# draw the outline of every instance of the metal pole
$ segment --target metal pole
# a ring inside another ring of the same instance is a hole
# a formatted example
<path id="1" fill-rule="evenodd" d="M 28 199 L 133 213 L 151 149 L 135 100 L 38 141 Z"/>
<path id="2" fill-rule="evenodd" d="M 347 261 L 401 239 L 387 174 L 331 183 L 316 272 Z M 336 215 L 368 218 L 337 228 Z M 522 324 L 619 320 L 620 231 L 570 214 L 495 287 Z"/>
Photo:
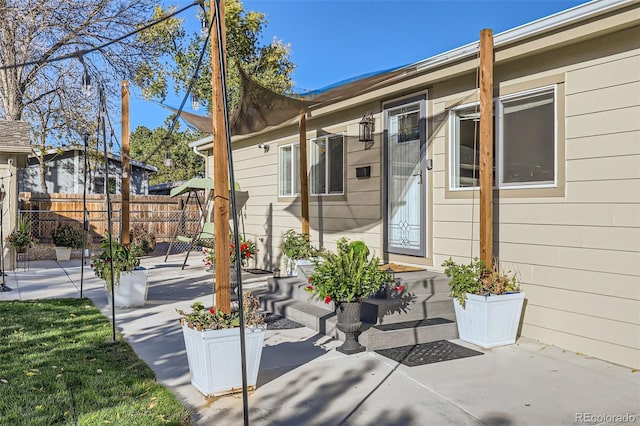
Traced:
<path id="1" fill-rule="evenodd" d="M 109 239 L 109 249 L 111 254 L 110 258 L 111 282 L 111 300 L 112 322 L 112 342 L 116 343 L 115 299 L 115 287 L 113 257 L 113 243 L 112 220 L 112 209 L 109 190 L 109 168 L 105 121 L 106 109 L 106 104 L 102 87 L 101 85 L 99 90 L 100 98 L 100 107 L 104 155 L 105 179 L 104 183 L 107 209 L 107 224 Z"/>
<path id="2" fill-rule="evenodd" d="M 5 292 L 12 291 L 11 287 L 6 286 L 5 279 L 5 264 L 4 257 L 5 259 L 4 248 L 3 221 L 4 211 L 4 200 L 6 193 L 3 182 L 0 186 L 0 270 L 0 277 L 1 282 L 0 287 L 0 292 Z"/>
<path id="3" fill-rule="evenodd" d="M 246 350 L 245 327 L 244 315 L 240 252 L 239 232 L 235 191 L 235 180 L 234 175 L 229 122 L 224 54 L 223 43 L 219 41 L 218 46 L 218 57 L 220 69 L 220 76 L 223 111 L 228 164 L 228 169 L 230 182 L 230 195 L 231 213 L 233 221 L 234 231 L 234 241 L 236 253 L 236 266 L 235 271 L 238 284 L 238 294 L 240 330 L 241 362 L 242 378 L 243 410 L 244 424 L 249 426 L 248 405 L 248 391 L 246 361 Z M 219 6 L 220 0 L 215 0 L 215 12 L 218 40 L 223 41 L 223 32 L 221 20 L 221 12 Z M 215 103 L 221 99 L 214 99 Z"/>
<path id="4" fill-rule="evenodd" d="M 82 254 L 81 269 L 80 292 L 80 297 L 83 298 L 84 267 L 85 263 L 86 245 L 88 227 L 87 208 L 86 202 L 87 190 L 87 156 L 88 134 L 84 134 L 84 157 L 83 180 L 83 233 Z"/>

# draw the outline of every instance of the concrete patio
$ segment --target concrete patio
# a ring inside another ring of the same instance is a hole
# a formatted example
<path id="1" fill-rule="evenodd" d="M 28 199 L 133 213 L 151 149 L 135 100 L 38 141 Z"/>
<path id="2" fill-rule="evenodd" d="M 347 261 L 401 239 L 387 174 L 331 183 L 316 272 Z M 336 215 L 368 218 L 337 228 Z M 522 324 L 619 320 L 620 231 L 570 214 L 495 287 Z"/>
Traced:
<path id="1" fill-rule="evenodd" d="M 256 425 L 335 425 L 340 424 L 375 425 L 551 425 L 640 423 L 640 372 L 523 338 L 513 345 L 483 351 L 484 355 L 415 367 L 407 367 L 373 352 L 347 356 L 333 350 L 340 343 L 304 327 L 295 329 L 267 330 L 257 389 L 249 394 L 250 422 Z M 191 386 L 183 339 L 175 308 L 187 309 L 196 299 L 210 305 L 212 275 L 201 266 L 200 257 L 193 255 L 184 271 L 180 269 L 184 255 L 171 255 L 166 265 L 161 257 L 147 257 L 142 262 L 149 270 L 149 290 L 147 304 L 142 308 L 117 310 L 116 317 L 118 330 L 155 372 L 159 381 L 169 388 L 192 409 L 194 424 L 211 425 L 242 425 L 242 394 L 206 399 Z M 31 261 L 28 270 L 7 271 L 6 282 L 14 291 L 0 293 L 0 300 L 26 300 L 44 298 L 79 297 L 81 270 L 79 259 L 67 262 Z M 108 318 L 111 314 L 102 281 L 85 265 L 83 295 L 92 299 Z M 267 275 L 243 274 L 244 289 L 265 286 Z M 456 340 L 457 344 L 477 349 L 472 345 Z"/>

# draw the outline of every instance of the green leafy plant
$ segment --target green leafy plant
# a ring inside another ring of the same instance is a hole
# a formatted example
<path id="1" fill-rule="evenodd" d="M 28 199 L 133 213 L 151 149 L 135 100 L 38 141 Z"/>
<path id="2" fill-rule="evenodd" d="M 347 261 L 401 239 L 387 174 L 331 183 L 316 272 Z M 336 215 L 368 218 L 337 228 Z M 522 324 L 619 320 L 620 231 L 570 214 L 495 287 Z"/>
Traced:
<path id="1" fill-rule="evenodd" d="M 10 235 L 5 238 L 5 240 L 11 247 L 15 248 L 17 252 L 23 252 L 27 248 L 33 247 L 37 243 L 37 239 L 32 236 L 32 226 L 30 221 L 24 218 L 21 218 L 18 223 L 17 227 Z"/>
<path id="2" fill-rule="evenodd" d="M 69 247 L 75 249 L 82 248 L 83 236 L 82 232 L 75 228 L 70 225 L 66 225 L 58 224 L 53 230 L 51 234 L 53 239 L 54 245 L 58 247 Z"/>
<path id="3" fill-rule="evenodd" d="M 393 281 L 388 273 L 380 269 L 380 259 L 374 255 L 369 259 L 369 250 L 365 243 L 361 241 L 348 242 L 347 238 L 341 238 L 337 243 L 337 253 L 329 252 L 324 253 L 324 257 L 315 261 L 316 268 L 309 280 L 309 284 L 305 289 L 316 297 L 325 301 L 325 303 L 358 301 L 378 291 L 384 283 Z"/>
<path id="4" fill-rule="evenodd" d="M 318 252 L 311 246 L 308 234 L 300 233 L 292 229 L 290 229 L 284 233 L 281 249 L 283 253 L 287 258 L 296 260 L 301 259 L 306 259 L 315 256 Z"/>
<path id="5" fill-rule="evenodd" d="M 465 306 L 466 298 L 467 293 L 478 295 L 500 294 L 519 291 L 516 275 L 508 271 L 506 272 L 500 269 L 498 261 L 494 261 L 493 269 L 489 269 L 484 261 L 474 258 L 472 262 L 468 264 L 463 264 L 455 262 L 451 258 L 441 264 L 445 268 L 444 272 L 450 279 L 449 283 L 452 297 L 456 298 L 462 306 Z"/>
<path id="6" fill-rule="evenodd" d="M 128 248 L 116 240 L 112 240 L 112 251 L 108 232 L 102 239 L 100 248 L 103 250 L 101 253 L 93 255 L 91 259 L 91 265 L 96 275 L 104 280 L 109 291 L 111 291 L 111 276 L 111 259 L 113 259 L 114 284 L 119 285 L 122 272 L 130 272 L 135 270 L 140 264 L 139 258 L 142 254 L 140 247 L 133 243 Z"/>
<path id="7" fill-rule="evenodd" d="M 235 312 L 228 314 L 214 308 L 215 307 L 205 308 L 201 301 L 197 301 L 191 305 L 191 312 L 186 312 L 177 308 L 176 310 L 181 316 L 180 321 L 182 325 L 186 325 L 191 328 L 199 331 L 210 330 L 215 330 L 239 327 L 239 314 Z M 243 306 L 245 326 L 250 327 L 255 327 L 264 324 L 264 314 L 260 311 L 258 299 L 249 292 L 243 292 Z"/>

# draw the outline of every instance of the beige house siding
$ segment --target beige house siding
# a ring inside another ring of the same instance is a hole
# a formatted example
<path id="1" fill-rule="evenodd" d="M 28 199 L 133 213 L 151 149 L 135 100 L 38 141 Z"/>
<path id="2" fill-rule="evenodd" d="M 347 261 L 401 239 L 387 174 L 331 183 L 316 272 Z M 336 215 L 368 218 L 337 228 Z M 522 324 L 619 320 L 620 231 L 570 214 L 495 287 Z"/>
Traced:
<path id="1" fill-rule="evenodd" d="M 495 88 L 502 95 L 548 86 L 557 88 L 557 188 L 496 190 L 494 210 L 494 248 L 504 267 L 517 271 L 527 298 L 522 327 L 522 335 L 577 352 L 629 366 L 640 367 L 640 46 L 640 5 L 634 4 L 614 13 L 536 39 L 532 38 L 496 49 Z M 433 169 L 427 172 L 429 259 L 391 256 L 391 260 L 430 265 L 438 271 L 449 256 L 461 262 L 479 255 L 479 192 L 449 189 L 449 110 L 454 106 L 476 101 L 474 59 L 466 59 L 417 73 L 388 85 L 310 112 L 307 123 L 307 140 L 321 134 L 336 132 L 346 134 L 345 196 L 310 198 L 311 240 L 332 250 L 338 237 L 362 239 L 382 255 L 383 172 L 382 167 L 382 109 L 385 102 L 412 94 L 428 92 L 428 154 L 433 160 Z M 301 229 L 299 198 L 278 198 L 278 145 L 298 142 L 298 126 L 291 125 L 235 141 L 234 158 L 237 180 L 250 197 L 242 217 L 247 236 L 255 239 L 260 250 L 256 267 L 285 267 L 279 248 L 282 236 L 287 229 Z M 357 141 L 358 122 L 365 111 L 374 111 L 377 137 L 370 150 Z M 372 165 L 370 179 L 355 179 L 355 166 Z M 264 142 L 270 147 L 266 153 L 256 146 Z"/>
<path id="2" fill-rule="evenodd" d="M 378 255 L 381 255 L 381 152 L 379 139 L 367 150 L 364 143 L 357 142 L 358 122 L 362 115 L 358 112 L 352 121 L 334 127 L 318 126 L 311 120 L 307 121 L 307 140 L 321 134 L 340 133 L 345 134 L 345 196 L 310 197 L 310 236 L 314 246 L 335 249 L 335 242 L 342 237 L 363 239 Z M 292 127 L 287 131 L 288 135 L 274 140 L 266 138 L 252 138 L 242 142 L 233 150 L 236 180 L 242 188 L 249 190 L 249 198 L 242 216 L 246 236 L 255 240 L 259 251 L 255 265 L 264 268 L 284 268 L 285 260 L 279 250 L 283 234 L 289 229 L 301 231 L 301 216 L 300 197 L 278 197 L 278 147 L 285 144 L 298 143 L 297 127 Z M 371 177 L 364 179 L 355 178 L 355 167 L 371 165 Z M 256 147 L 263 142 L 268 146 L 268 152 Z"/>
<path id="3" fill-rule="evenodd" d="M 546 71 L 499 81 L 500 88 L 546 78 L 552 74 L 563 76 L 564 92 L 564 196 L 526 196 L 526 191 L 520 191 L 523 196 L 513 197 L 507 189 L 499 191 L 494 208 L 495 251 L 505 266 L 518 271 L 527 299 L 522 329 L 522 335 L 625 365 L 640 366 L 640 49 L 636 48 L 597 58 L 590 57 L 583 62 L 567 63 L 566 57 L 588 57 L 586 52 L 593 47 L 589 42 L 545 54 L 546 63 L 537 58 L 535 67 Z M 461 261 L 478 255 L 478 194 L 467 191 L 463 198 L 448 191 L 448 132 L 445 126 L 434 137 L 434 266 L 451 256 Z M 440 112 L 466 93 L 433 99 L 434 112 Z M 513 69 L 528 69 L 527 61 L 520 61 L 503 75 L 513 76 Z M 638 40 L 638 27 L 622 31 Z M 604 44 L 622 36 L 617 34 L 599 41 Z M 497 72 L 496 79 L 505 78 Z M 436 86 L 432 93 L 439 93 Z"/>

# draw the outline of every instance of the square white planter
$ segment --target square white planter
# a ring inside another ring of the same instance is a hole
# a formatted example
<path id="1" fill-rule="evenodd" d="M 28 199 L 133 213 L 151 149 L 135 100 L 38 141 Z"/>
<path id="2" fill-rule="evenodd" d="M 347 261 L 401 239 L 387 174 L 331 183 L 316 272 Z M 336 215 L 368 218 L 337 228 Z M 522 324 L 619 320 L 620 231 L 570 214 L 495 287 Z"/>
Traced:
<path id="1" fill-rule="evenodd" d="M 460 304 L 457 299 L 453 299 L 458 330 L 460 339 L 482 347 L 488 348 L 515 343 L 518 327 L 520 321 L 525 292 L 511 294 L 484 296 L 473 295 L 468 293 L 464 309 Z"/>
<path id="2" fill-rule="evenodd" d="M 216 396 L 236 392 L 242 389 L 242 367 L 240 344 L 240 328 L 198 331 L 183 325 L 183 331 L 192 385 L 206 396 Z M 247 381 L 247 386 L 255 388 L 261 358 L 266 326 L 245 329 Z"/>
<path id="3" fill-rule="evenodd" d="M 147 296 L 148 287 L 147 283 L 148 273 L 146 269 L 142 268 L 129 272 L 121 272 L 120 284 L 115 286 L 115 292 L 114 296 L 115 300 L 115 306 L 121 308 L 141 306 L 144 306 Z M 111 295 L 107 292 L 108 301 L 111 302 Z"/>
<path id="4" fill-rule="evenodd" d="M 313 259 L 288 259 L 286 267 L 288 276 L 298 276 L 299 270 L 298 266 L 313 266 L 314 264 Z"/>
<path id="5" fill-rule="evenodd" d="M 71 247 L 60 247 L 56 246 L 55 248 L 57 261 L 66 261 L 70 260 L 70 257 L 72 249 Z"/>

